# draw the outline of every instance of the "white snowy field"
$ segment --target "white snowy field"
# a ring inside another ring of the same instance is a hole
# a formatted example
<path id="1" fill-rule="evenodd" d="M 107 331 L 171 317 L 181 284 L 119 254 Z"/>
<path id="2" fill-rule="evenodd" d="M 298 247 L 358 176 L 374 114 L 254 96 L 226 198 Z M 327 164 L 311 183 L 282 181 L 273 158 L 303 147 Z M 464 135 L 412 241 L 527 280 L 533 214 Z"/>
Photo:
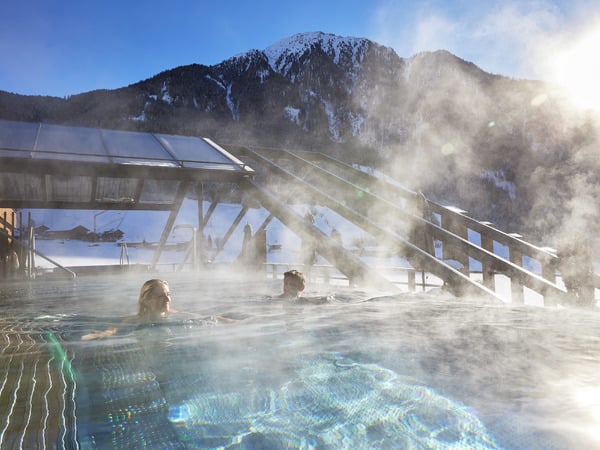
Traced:
<path id="1" fill-rule="evenodd" d="M 30 210 L 35 226 L 44 225 L 53 231 L 68 230 L 80 225 L 99 233 L 119 229 L 124 232 L 124 238 L 118 242 L 93 243 L 74 240 L 36 240 L 36 247 L 38 251 L 64 267 L 91 266 L 129 264 L 150 265 L 154 255 L 154 249 L 131 246 L 135 243 L 158 243 L 170 212 L 124 211 Z M 223 249 L 216 254 L 217 245 L 228 231 L 241 209 L 241 204 L 219 204 L 211 216 L 204 230 L 204 238 L 211 242 L 213 248 L 208 250 L 208 260 L 214 264 L 233 263 L 241 252 L 243 239 L 243 228 L 248 223 L 255 232 L 269 215 L 265 209 L 249 209 L 231 235 Z M 348 249 L 376 250 L 376 244 L 370 235 L 327 208 L 298 205 L 293 208 L 302 216 L 310 209 L 315 219 L 315 226 L 328 235 L 334 228 L 340 232 L 344 246 Z M 266 226 L 267 244 L 267 264 L 279 265 L 292 267 L 301 265 L 301 239 L 278 220 L 274 219 Z M 198 205 L 196 201 L 185 199 L 167 243 L 190 243 L 193 229 L 198 229 Z M 391 269 L 411 267 L 403 257 L 362 256 L 370 266 L 380 269 L 393 281 L 404 280 L 405 273 Z M 156 270 L 173 271 L 182 262 L 186 251 L 163 251 Z M 510 298 L 510 280 L 504 276 L 496 276 L 496 291 L 504 298 Z M 543 305 L 543 297 L 525 288 L 526 304 Z M 52 263 L 38 256 L 35 262 L 37 267 L 48 269 L 55 267 Z M 500 247 L 493 250 L 500 256 L 508 258 L 508 250 Z M 482 268 L 478 262 L 470 260 L 471 270 L 476 271 Z M 528 269 L 538 272 L 535 261 L 530 261 Z M 328 264 L 320 257 L 316 264 Z M 210 205 L 204 201 L 203 210 L 207 210 Z M 470 240 L 475 241 L 476 237 L 469 236 Z M 129 244 L 125 250 L 122 244 Z"/>
<path id="2" fill-rule="evenodd" d="M 98 233 L 119 229 L 124 232 L 124 238 L 116 243 L 94 243 L 72 240 L 37 240 L 35 249 L 64 266 L 108 265 L 119 264 L 122 257 L 129 256 L 129 264 L 149 264 L 154 254 L 153 249 L 134 248 L 133 243 L 158 243 L 170 212 L 140 211 L 128 211 L 30 210 L 35 226 L 45 225 L 52 231 L 68 230 L 80 225 Z M 279 264 L 292 264 L 301 262 L 301 239 L 278 220 L 274 218 L 266 227 L 267 243 L 268 248 L 278 248 L 267 253 L 268 263 Z M 370 240 L 369 236 L 360 229 L 326 208 L 311 207 L 315 220 L 315 225 L 328 235 L 335 228 L 340 232 L 344 246 L 350 248 Z M 243 239 L 243 228 L 248 223 L 255 232 L 269 215 L 265 209 L 250 208 L 231 235 L 224 247 L 211 262 L 218 263 L 232 262 L 240 255 Z M 204 230 L 204 238 L 211 242 L 213 250 L 209 256 L 214 254 L 219 242 L 228 231 L 241 209 L 241 204 L 219 204 L 211 216 Z M 198 206 L 196 201 L 186 200 L 182 206 L 167 243 L 188 243 L 192 236 L 192 229 L 198 229 Z M 159 260 L 159 264 L 179 264 L 186 252 L 165 251 Z M 37 265 L 44 268 L 53 267 L 50 263 L 38 257 Z M 308 206 L 300 205 L 294 208 L 302 216 L 307 212 Z M 406 268 L 406 262 L 399 258 L 392 264 L 403 264 Z M 203 211 L 208 210 L 209 202 L 203 202 Z M 126 255 L 122 249 L 122 244 L 128 244 Z"/>

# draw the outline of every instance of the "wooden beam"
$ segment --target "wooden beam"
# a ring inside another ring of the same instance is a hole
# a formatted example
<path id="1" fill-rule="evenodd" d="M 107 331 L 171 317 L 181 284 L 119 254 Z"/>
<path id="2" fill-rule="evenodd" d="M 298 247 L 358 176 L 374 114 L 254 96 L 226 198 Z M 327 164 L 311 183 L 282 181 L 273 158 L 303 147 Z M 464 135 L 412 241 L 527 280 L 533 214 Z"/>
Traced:
<path id="1" fill-rule="evenodd" d="M 165 244 L 170 234 L 188 189 L 190 182 L 186 181 L 181 183 L 178 190 L 174 204 L 160 239 L 159 245 L 154 254 L 151 266 L 154 271 L 161 255 Z"/>
<path id="2" fill-rule="evenodd" d="M 248 210 L 248 207 L 244 206 L 242 208 L 234 220 L 232 224 L 224 236 L 220 241 L 216 251 L 213 257 L 214 260 L 222 250 L 233 233 Z"/>

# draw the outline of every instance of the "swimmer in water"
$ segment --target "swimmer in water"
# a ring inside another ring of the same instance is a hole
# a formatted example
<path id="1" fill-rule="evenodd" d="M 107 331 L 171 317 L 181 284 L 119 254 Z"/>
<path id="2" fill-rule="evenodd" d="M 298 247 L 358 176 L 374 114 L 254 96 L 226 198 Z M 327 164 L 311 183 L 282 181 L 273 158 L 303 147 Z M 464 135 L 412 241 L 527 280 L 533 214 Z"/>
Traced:
<path id="1" fill-rule="evenodd" d="M 305 290 L 306 280 L 304 274 L 299 271 L 294 269 L 284 273 L 283 293 L 276 298 L 284 299 L 303 304 L 321 304 L 331 302 L 334 296 L 320 297 L 305 297 L 301 296 L 301 292 Z"/>
<path id="2" fill-rule="evenodd" d="M 283 293 L 278 297 L 284 299 L 295 299 L 299 298 L 300 294 L 305 288 L 306 281 L 303 273 L 296 270 L 291 270 L 284 273 Z"/>
<path id="3" fill-rule="evenodd" d="M 138 301 L 138 312 L 136 316 L 131 316 L 123 320 L 120 325 L 120 327 L 134 320 L 151 321 L 160 319 L 173 314 L 183 314 L 197 317 L 201 317 L 196 314 L 177 310 L 171 308 L 171 296 L 168 282 L 160 279 L 152 279 L 145 282 L 141 289 Z M 117 333 L 119 327 L 115 326 L 101 332 L 87 334 L 81 337 L 82 340 L 91 340 L 109 337 Z M 217 322 L 235 322 L 238 320 L 220 316 L 212 316 L 211 319 Z"/>
<path id="4" fill-rule="evenodd" d="M 143 319 L 148 319 L 152 320 L 172 314 L 177 313 L 177 311 L 171 308 L 171 297 L 168 282 L 158 279 L 153 279 L 145 282 L 141 289 L 138 301 L 138 310 L 137 317 Z"/>

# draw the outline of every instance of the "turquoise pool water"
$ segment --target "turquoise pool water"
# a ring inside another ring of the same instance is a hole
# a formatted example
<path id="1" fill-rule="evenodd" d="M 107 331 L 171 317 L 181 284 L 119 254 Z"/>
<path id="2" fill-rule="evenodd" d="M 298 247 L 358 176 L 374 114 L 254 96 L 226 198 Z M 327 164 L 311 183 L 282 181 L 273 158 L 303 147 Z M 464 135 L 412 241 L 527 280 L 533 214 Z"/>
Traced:
<path id="1" fill-rule="evenodd" d="M 441 293 L 410 294 L 372 299 L 373 293 L 337 287 L 309 286 L 306 296 L 333 296 L 333 300 L 321 305 L 289 303 L 272 297 L 280 292 L 281 281 L 239 279 L 213 274 L 160 274 L 170 282 L 174 308 L 209 315 L 223 314 L 240 320 L 229 324 L 194 318 L 173 317 L 148 325 L 127 324 L 113 338 L 95 341 L 80 341 L 82 334 L 107 328 L 135 311 L 139 288 L 148 275 L 79 278 L 73 281 L 39 281 L 29 284 L 4 284 L 0 289 L 0 409 L 6 412 L 0 420 L 0 448 L 182 448 L 272 449 L 471 448 L 600 448 L 600 387 L 598 372 L 600 321 L 597 310 L 577 310 L 501 305 L 456 299 Z"/>

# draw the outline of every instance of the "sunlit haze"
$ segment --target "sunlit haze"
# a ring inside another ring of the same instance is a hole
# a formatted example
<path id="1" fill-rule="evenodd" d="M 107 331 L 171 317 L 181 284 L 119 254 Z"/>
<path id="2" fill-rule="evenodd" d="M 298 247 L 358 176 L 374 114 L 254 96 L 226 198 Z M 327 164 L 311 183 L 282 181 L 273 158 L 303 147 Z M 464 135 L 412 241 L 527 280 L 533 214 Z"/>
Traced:
<path id="1" fill-rule="evenodd" d="M 549 75 L 549 79 L 559 84 L 566 92 L 575 105 L 580 107 L 600 110 L 600 65 L 600 25 L 591 32 L 587 32 L 573 41 L 568 43 L 565 48 L 558 52 L 551 61 L 551 71 Z"/>

